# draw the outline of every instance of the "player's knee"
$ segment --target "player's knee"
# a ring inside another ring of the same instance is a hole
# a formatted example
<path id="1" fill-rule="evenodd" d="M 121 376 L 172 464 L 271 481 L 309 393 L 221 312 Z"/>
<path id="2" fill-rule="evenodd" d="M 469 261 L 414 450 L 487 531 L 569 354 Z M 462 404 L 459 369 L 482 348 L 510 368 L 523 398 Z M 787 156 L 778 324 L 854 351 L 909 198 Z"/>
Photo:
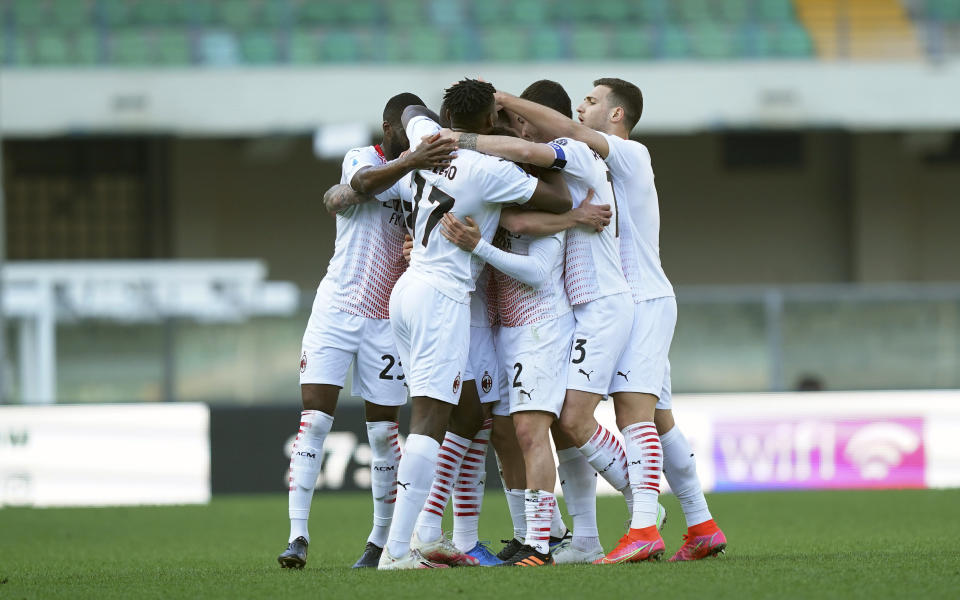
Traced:
<path id="1" fill-rule="evenodd" d="M 337 405 L 340 388 L 332 385 L 318 384 L 301 384 L 301 392 L 302 404 L 304 410 L 315 410 L 334 415 Z"/>
<path id="2" fill-rule="evenodd" d="M 575 443 L 580 443 L 581 434 L 580 430 L 582 429 L 583 421 L 582 417 L 575 411 L 571 410 L 569 411 L 565 409 L 561 414 L 558 421 L 561 432 Z"/>

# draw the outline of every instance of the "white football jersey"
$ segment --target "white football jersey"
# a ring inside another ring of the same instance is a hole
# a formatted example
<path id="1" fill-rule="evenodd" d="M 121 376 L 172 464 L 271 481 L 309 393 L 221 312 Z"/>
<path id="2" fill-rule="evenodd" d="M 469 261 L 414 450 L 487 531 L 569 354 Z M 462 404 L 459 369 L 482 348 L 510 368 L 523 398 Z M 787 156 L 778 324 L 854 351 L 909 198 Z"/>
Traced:
<path id="1" fill-rule="evenodd" d="M 389 299 L 394 285 L 407 266 L 402 256 L 402 245 L 405 231 L 398 187 L 396 185 L 376 196 L 376 201 L 369 201 L 346 208 L 336 215 L 336 229 L 335 250 L 319 288 L 327 292 L 334 307 L 350 314 L 379 319 L 389 319 Z M 383 165 L 387 161 L 378 145 L 351 149 L 344 157 L 340 183 L 348 185 L 355 174 L 363 167 Z"/>
<path id="2" fill-rule="evenodd" d="M 564 273 L 564 245 L 565 231 L 550 236 L 557 240 L 555 256 L 551 256 L 547 278 L 537 289 L 494 269 L 494 278 L 496 282 L 497 300 L 501 326 L 517 327 L 556 318 L 572 310 L 565 290 Z M 518 255 L 529 255 L 530 244 L 538 238 L 524 234 L 514 234 L 503 228 L 499 228 L 492 244 L 503 251 Z"/>
<path id="3" fill-rule="evenodd" d="M 623 268 L 635 302 L 674 296 L 674 290 L 661 265 L 659 245 L 660 218 L 657 192 L 655 186 L 650 154 L 647 148 L 639 142 L 623 139 L 613 135 L 603 134 L 610 146 L 606 162 L 613 177 L 614 188 L 621 208 L 621 253 Z"/>
<path id="4" fill-rule="evenodd" d="M 450 165 L 443 169 L 414 171 L 406 180 L 412 192 L 414 242 L 409 272 L 457 302 L 467 303 L 484 262 L 445 239 L 437 229 L 444 213 L 450 212 L 463 222 L 469 216 L 478 224 L 483 239 L 490 243 L 497 228 L 502 204 L 527 202 L 535 192 L 538 181 L 511 162 L 469 150 L 460 149 Z M 406 131 L 412 150 L 418 146 L 422 137 L 437 132 L 440 126 L 428 117 L 418 116 L 409 121 Z"/>
<path id="5" fill-rule="evenodd" d="M 606 165 L 599 155 L 583 143 L 569 138 L 559 138 L 549 143 L 556 153 L 555 168 L 561 171 L 569 189 L 574 208 L 578 207 L 590 190 L 595 192 L 591 203 L 598 205 L 609 204 L 613 213 L 611 224 L 600 233 L 582 226 L 574 227 L 567 232 L 565 265 L 566 270 L 565 284 L 570 303 L 574 305 L 584 304 L 596 299 L 629 291 L 622 269 L 620 254 L 618 210 L 610 175 Z"/>

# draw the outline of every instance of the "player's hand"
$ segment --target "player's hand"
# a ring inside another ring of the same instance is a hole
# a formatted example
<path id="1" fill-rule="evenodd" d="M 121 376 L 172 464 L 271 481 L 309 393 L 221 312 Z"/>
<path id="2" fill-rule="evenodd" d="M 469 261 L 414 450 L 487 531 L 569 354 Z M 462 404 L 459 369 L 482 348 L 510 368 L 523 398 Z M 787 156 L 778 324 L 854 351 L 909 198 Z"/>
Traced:
<path id="1" fill-rule="evenodd" d="M 598 232 L 603 231 L 604 227 L 610 223 L 612 216 L 612 212 L 609 205 L 593 205 L 591 201 L 594 195 L 594 190 L 591 189 L 578 208 L 571 210 L 577 223 L 591 228 Z"/>
<path id="2" fill-rule="evenodd" d="M 438 133 L 431 136 L 424 136 L 417 148 L 409 153 L 405 159 L 413 169 L 424 169 L 445 168 L 456 156 L 455 152 L 456 146 L 455 141 L 443 140 Z"/>
<path id="3" fill-rule="evenodd" d="M 448 128 L 444 128 L 434 135 L 439 136 L 439 140 L 451 143 L 456 147 L 459 143 L 461 132 L 454 131 Z"/>
<path id="4" fill-rule="evenodd" d="M 445 238 L 453 243 L 463 250 L 471 253 L 475 248 L 481 238 L 479 227 L 471 217 L 466 217 L 463 223 L 451 213 L 447 212 L 442 219 L 442 224 L 441 233 Z"/>
<path id="5" fill-rule="evenodd" d="M 406 233 L 402 248 L 402 254 L 407 263 L 409 263 L 411 259 L 411 255 L 413 246 L 413 241 L 410 235 Z"/>

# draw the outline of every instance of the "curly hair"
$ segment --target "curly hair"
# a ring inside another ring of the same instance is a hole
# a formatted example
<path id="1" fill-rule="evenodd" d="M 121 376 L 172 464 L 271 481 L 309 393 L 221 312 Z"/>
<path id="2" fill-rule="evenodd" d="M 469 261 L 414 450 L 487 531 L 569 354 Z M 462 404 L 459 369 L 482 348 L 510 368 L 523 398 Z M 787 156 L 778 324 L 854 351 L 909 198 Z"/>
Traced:
<path id="1" fill-rule="evenodd" d="M 450 116 L 451 120 L 460 123 L 471 123 L 480 124 L 479 122 L 493 104 L 494 100 L 495 87 L 491 83 L 473 79 L 463 79 L 445 90 L 443 98 L 443 105 Z"/>

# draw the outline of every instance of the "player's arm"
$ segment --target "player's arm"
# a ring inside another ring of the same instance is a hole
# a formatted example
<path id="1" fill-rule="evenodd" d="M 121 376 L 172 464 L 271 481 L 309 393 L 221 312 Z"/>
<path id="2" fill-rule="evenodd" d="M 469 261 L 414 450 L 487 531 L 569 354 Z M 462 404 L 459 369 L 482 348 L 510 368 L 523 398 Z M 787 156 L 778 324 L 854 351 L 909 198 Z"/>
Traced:
<path id="1" fill-rule="evenodd" d="M 323 199 L 325 208 L 329 214 L 336 214 L 350 207 L 375 199 L 374 195 L 363 194 L 356 191 L 349 185 L 345 184 L 338 184 L 330 187 L 324 194 Z"/>
<path id="2" fill-rule="evenodd" d="M 593 190 L 589 190 L 588 194 L 579 207 L 562 214 L 554 214 L 541 211 L 524 210 L 518 207 L 506 207 L 502 209 L 500 219 L 500 226 L 515 234 L 526 234 L 536 236 L 543 236 L 565 231 L 577 226 L 584 226 L 600 232 L 609 224 L 612 217 L 612 212 L 609 205 L 594 205 L 590 202 L 593 196 Z"/>
<path id="3" fill-rule="evenodd" d="M 440 168 L 448 166 L 454 157 L 455 144 L 448 140 L 441 140 L 438 134 L 428 137 L 424 137 L 419 145 L 413 150 L 402 154 L 399 158 L 381 165 L 363 167 L 354 174 L 350 182 L 350 187 L 358 193 L 372 195 L 379 194 L 393 185 L 412 170 Z"/>
<path id="4" fill-rule="evenodd" d="M 500 157 L 519 164 L 529 164 L 547 168 L 554 168 L 557 158 L 553 148 L 546 144 L 532 142 L 511 136 L 485 135 L 452 131 L 444 128 L 440 133 L 442 139 L 453 141 L 462 149 L 474 150 L 481 153 Z"/>
<path id="5" fill-rule="evenodd" d="M 544 211 L 557 214 L 568 212 L 572 209 L 572 202 L 568 188 L 560 173 L 555 171 L 541 173 L 535 191 L 525 205 L 531 209 Z"/>
<path id="6" fill-rule="evenodd" d="M 581 123 L 574 121 L 557 111 L 546 106 L 499 91 L 495 95 L 495 101 L 505 109 L 517 114 L 537 128 L 553 132 L 559 132 L 558 137 L 568 137 L 583 142 L 605 159 L 609 153 L 609 145 L 605 136 L 593 129 Z"/>
<path id="7" fill-rule="evenodd" d="M 428 108 L 420 105 L 408 105 L 401 114 L 401 123 L 406 131 L 409 122 L 414 118 L 418 116 L 423 116 L 439 124 L 440 122 L 440 117 Z"/>
<path id="8" fill-rule="evenodd" d="M 526 256 L 504 252 L 482 239 L 479 228 L 471 217 L 467 217 L 463 223 L 448 211 L 442 218 L 441 234 L 463 250 L 472 253 L 503 273 L 535 288 L 540 286 L 548 277 L 552 257 L 561 250 L 562 243 L 554 236 L 541 237 L 531 241 Z"/>

